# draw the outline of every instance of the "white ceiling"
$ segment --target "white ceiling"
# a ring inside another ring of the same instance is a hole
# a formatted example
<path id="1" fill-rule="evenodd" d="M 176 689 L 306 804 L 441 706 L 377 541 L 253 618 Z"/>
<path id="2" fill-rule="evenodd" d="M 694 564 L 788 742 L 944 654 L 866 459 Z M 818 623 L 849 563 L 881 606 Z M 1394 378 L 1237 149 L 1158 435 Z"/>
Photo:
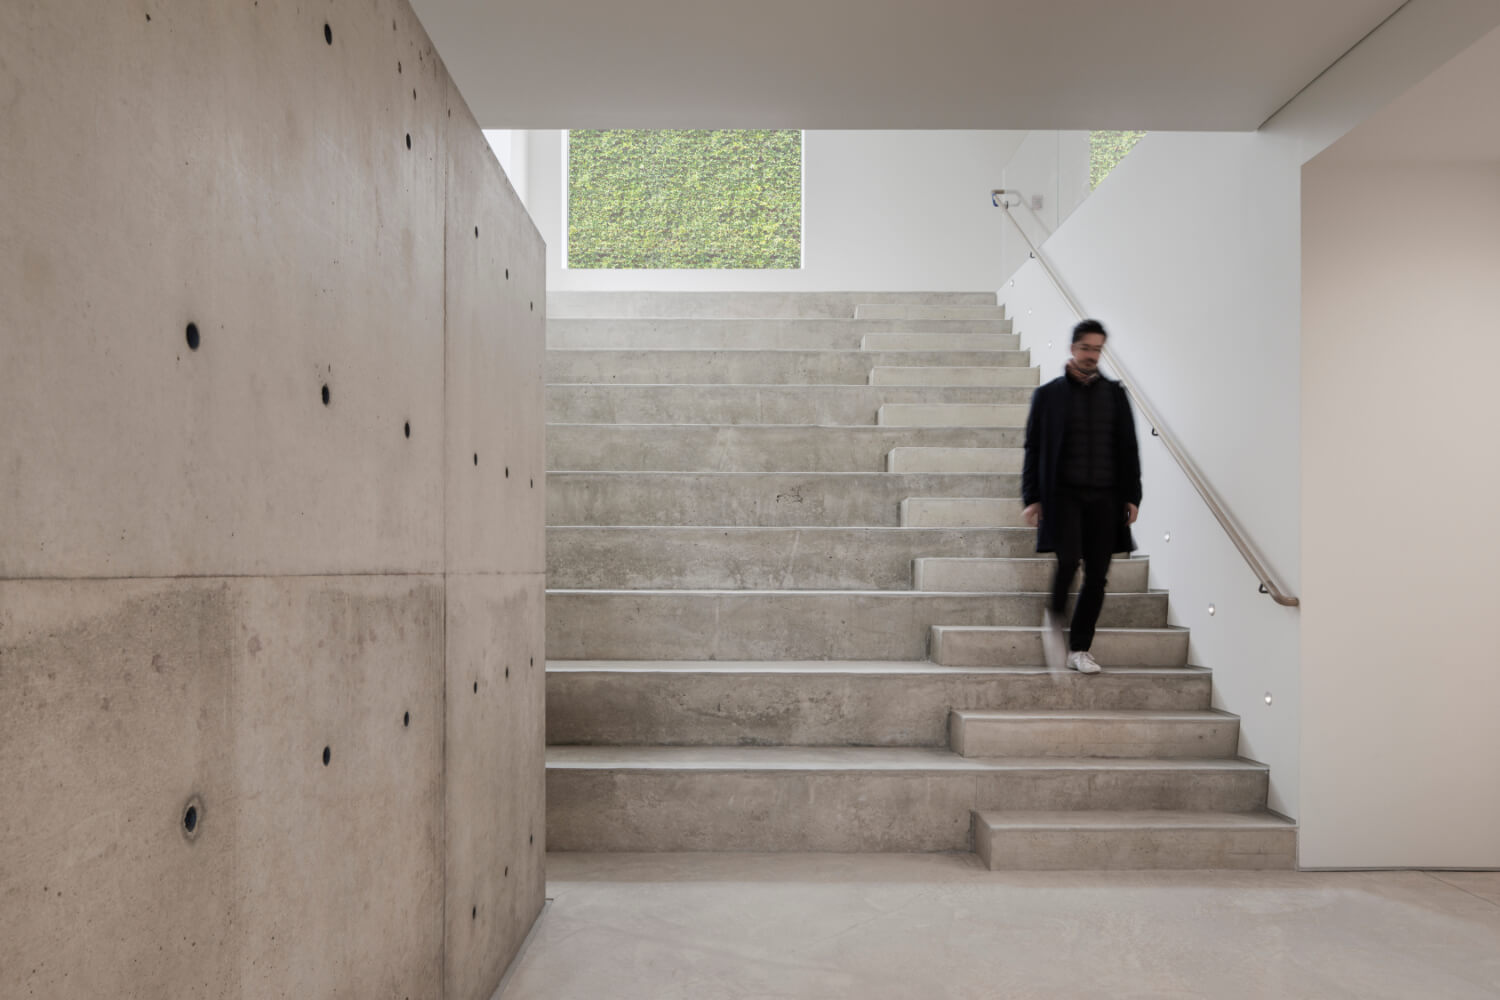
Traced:
<path id="1" fill-rule="evenodd" d="M 415 0 L 414 7 L 467 100 L 484 128 L 716 127 L 863 128 L 1253 130 L 1402 4 L 1400 0 L 729 0 Z"/>
<path id="2" fill-rule="evenodd" d="M 1500 163 L 1500 28 L 1478 41 L 1333 144 L 1318 158 L 1347 163 L 1411 163 L 1415 162 Z"/>

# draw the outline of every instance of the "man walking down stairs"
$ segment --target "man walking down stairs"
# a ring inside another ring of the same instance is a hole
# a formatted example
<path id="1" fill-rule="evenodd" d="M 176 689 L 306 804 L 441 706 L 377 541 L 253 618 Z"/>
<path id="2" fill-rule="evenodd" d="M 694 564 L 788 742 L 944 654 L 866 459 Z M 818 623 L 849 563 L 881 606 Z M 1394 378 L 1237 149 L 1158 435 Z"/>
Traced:
<path id="1" fill-rule="evenodd" d="M 1051 674 L 1043 664 L 1041 622 L 1054 561 L 1038 557 L 1019 502 L 1024 418 L 1038 378 L 991 293 L 554 293 L 548 323 L 548 846 L 553 851 L 976 851 L 991 868 L 1287 868 L 1295 863 L 1295 826 L 1266 809 L 1267 768 L 1238 756 L 1238 719 L 1212 708 L 1210 671 L 1188 664 L 1188 634 L 1167 624 L 1167 594 L 1148 590 L 1146 558 L 1114 560 L 1093 646 L 1103 672 Z"/>

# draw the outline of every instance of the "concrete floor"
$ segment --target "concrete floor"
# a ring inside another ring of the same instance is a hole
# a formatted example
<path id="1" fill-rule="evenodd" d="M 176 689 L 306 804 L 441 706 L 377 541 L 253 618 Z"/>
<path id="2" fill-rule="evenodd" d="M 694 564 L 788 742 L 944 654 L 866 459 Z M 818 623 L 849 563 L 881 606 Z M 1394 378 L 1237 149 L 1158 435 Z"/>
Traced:
<path id="1" fill-rule="evenodd" d="M 547 858 L 550 905 L 501 994 L 504 1000 L 706 1000 L 1044 998 L 1491 998 L 1500 997 L 1500 872 L 1253 873 L 1211 872 L 1091 873 L 991 873 L 971 855 L 551 855 Z"/>

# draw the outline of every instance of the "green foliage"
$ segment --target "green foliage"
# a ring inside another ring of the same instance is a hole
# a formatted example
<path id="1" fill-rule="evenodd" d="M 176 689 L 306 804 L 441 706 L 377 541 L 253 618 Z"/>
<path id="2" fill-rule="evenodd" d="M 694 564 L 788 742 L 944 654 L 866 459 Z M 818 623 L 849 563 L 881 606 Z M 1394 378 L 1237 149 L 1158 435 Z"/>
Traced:
<path id="1" fill-rule="evenodd" d="M 1141 131 L 1092 131 L 1090 135 L 1091 159 L 1091 190 L 1096 189 L 1103 180 L 1131 150 L 1134 146 L 1147 132 Z"/>
<path id="2" fill-rule="evenodd" d="M 799 268 L 801 263 L 801 132 L 794 130 L 580 130 L 569 133 L 568 266 L 572 268 L 691 268 Z"/>

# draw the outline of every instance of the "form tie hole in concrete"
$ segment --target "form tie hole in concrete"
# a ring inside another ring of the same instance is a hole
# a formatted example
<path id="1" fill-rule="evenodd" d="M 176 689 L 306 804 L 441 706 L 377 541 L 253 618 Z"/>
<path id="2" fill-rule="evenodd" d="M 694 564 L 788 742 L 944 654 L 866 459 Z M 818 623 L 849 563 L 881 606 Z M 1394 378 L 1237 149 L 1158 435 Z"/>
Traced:
<path id="1" fill-rule="evenodd" d="M 186 341 L 190 349 L 195 351 L 199 348 L 200 342 L 200 334 L 196 323 L 189 323 L 186 328 Z"/>
<path id="2" fill-rule="evenodd" d="M 398 63 L 398 74 L 401 74 L 403 71 L 402 64 L 399 60 Z"/>
<path id="3" fill-rule="evenodd" d="M 533 301 L 529 303 L 529 311 L 533 311 L 534 313 L 534 301 Z"/>
<path id="4" fill-rule="evenodd" d="M 510 275 L 509 272 L 508 267 L 504 272 L 506 280 L 509 280 Z"/>
<path id="5" fill-rule="evenodd" d="M 535 845 L 534 844 L 534 834 L 533 834 L 529 836 L 529 844 Z"/>
<path id="6" fill-rule="evenodd" d="M 479 465 L 478 464 L 479 458 L 476 452 L 473 457 L 473 461 L 475 466 Z"/>
<path id="7" fill-rule="evenodd" d="M 324 34 L 325 40 L 328 45 L 332 45 L 333 38 L 330 24 L 325 23 L 324 28 Z"/>
<path id="8" fill-rule="evenodd" d="M 331 749 L 329 746 L 325 746 L 322 753 L 322 759 L 324 766 L 328 766 L 331 761 Z"/>
<path id="9" fill-rule="evenodd" d="M 504 877 L 508 877 L 509 869 L 507 865 L 504 869 Z"/>
<path id="10" fill-rule="evenodd" d="M 471 909 L 471 919 L 477 920 L 477 905 Z"/>
<path id="11" fill-rule="evenodd" d="M 477 679 L 473 684 L 473 690 L 477 695 L 478 688 L 478 684 Z"/>
<path id="12" fill-rule="evenodd" d="M 404 436 L 409 439 L 411 436 L 411 426 L 409 422 L 404 423 Z"/>
<path id="13" fill-rule="evenodd" d="M 509 472 L 508 467 L 504 467 L 504 476 L 505 478 L 509 478 Z"/>
<path id="14" fill-rule="evenodd" d="M 474 231 L 474 235 L 476 239 L 479 237 L 479 228 L 475 225 Z"/>
<path id="15" fill-rule="evenodd" d="M 403 727 L 409 727 L 410 719 L 410 713 L 406 712 L 403 716 Z"/>
<path id="16" fill-rule="evenodd" d="M 529 488 L 533 488 L 534 490 L 534 479 L 530 479 L 532 480 L 529 480 Z"/>
<path id="17" fill-rule="evenodd" d="M 508 666 L 505 669 L 505 678 L 508 680 L 510 676 L 510 670 Z"/>
<path id="18" fill-rule="evenodd" d="M 534 657 L 531 657 L 529 663 L 530 666 L 534 667 Z"/>
<path id="19" fill-rule="evenodd" d="M 330 387 L 325 383 L 321 390 L 321 397 L 323 405 L 327 406 L 330 405 L 331 399 Z"/>
<path id="20" fill-rule="evenodd" d="M 417 99 L 417 90 L 414 88 L 412 92 L 413 93 L 413 97 L 414 103 Z"/>
<path id="21" fill-rule="evenodd" d="M 202 826 L 204 811 L 202 800 L 199 796 L 195 795 L 190 798 L 185 807 L 182 816 L 182 831 L 185 838 L 190 841 L 195 840 Z"/>
<path id="22" fill-rule="evenodd" d="M 409 151 L 412 147 L 412 142 L 411 137 L 409 133 L 407 133 L 405 139 L 406 147 Z"/>

